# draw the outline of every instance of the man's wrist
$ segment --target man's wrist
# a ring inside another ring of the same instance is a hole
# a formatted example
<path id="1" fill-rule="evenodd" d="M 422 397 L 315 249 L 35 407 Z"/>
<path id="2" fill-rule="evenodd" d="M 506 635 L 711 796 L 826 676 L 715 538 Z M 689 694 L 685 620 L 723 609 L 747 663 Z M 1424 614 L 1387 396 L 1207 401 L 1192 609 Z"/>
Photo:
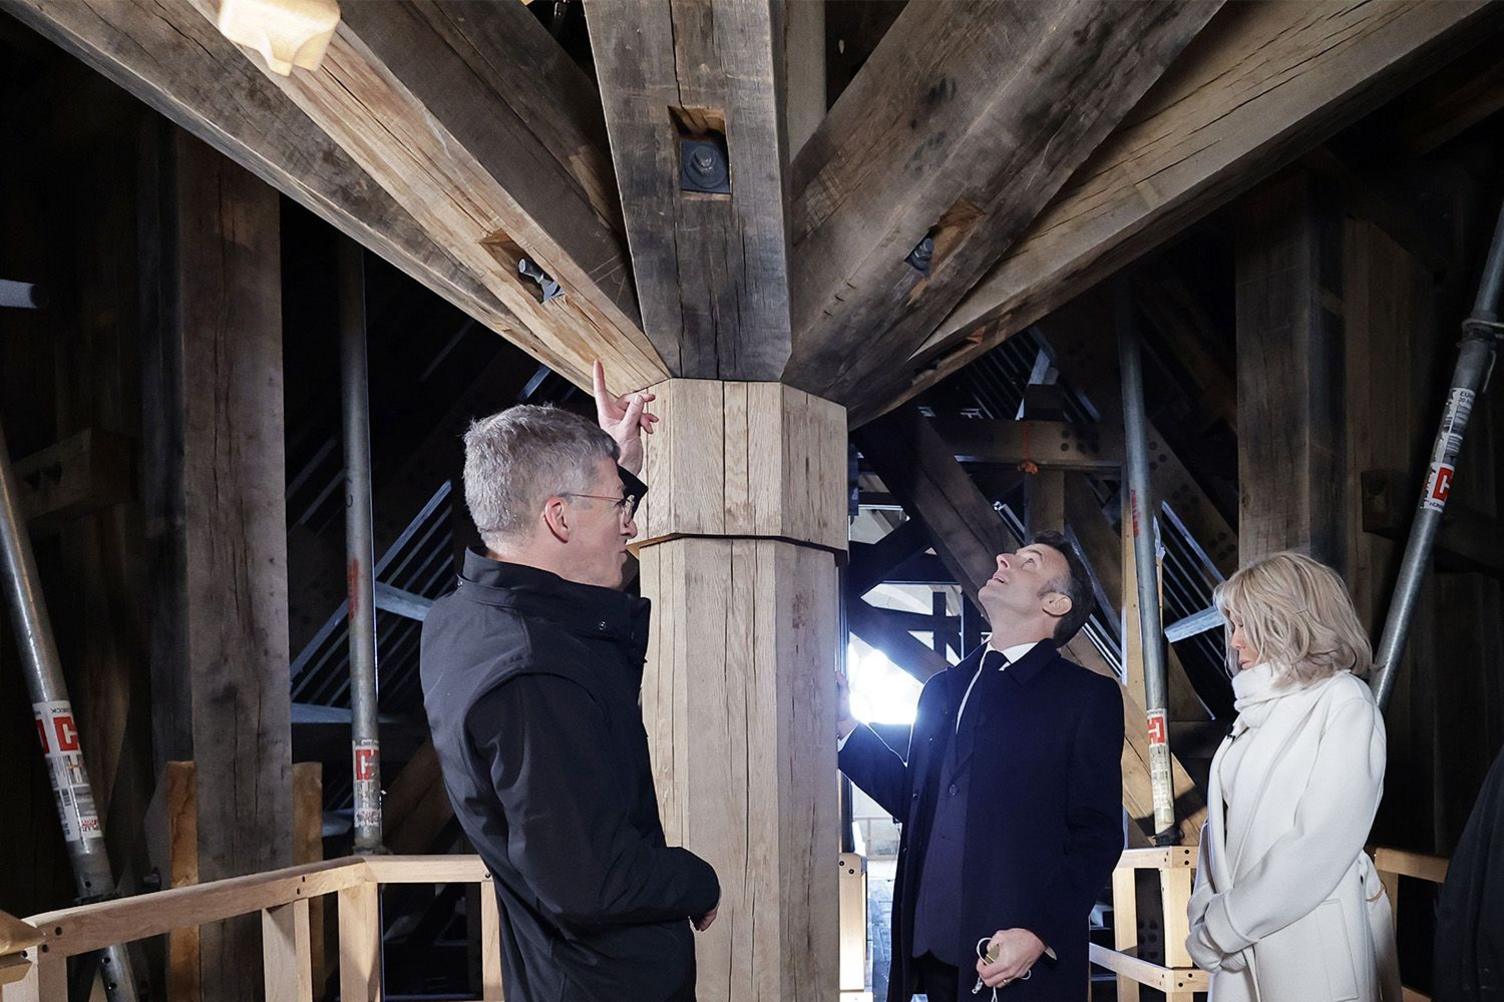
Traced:
<path id="1" fill-rule="evenodd" d="M 860 722 L 853 718 L 846 718 L 838 721 L 838 740 L 845 741 L 856 728 Z"/>

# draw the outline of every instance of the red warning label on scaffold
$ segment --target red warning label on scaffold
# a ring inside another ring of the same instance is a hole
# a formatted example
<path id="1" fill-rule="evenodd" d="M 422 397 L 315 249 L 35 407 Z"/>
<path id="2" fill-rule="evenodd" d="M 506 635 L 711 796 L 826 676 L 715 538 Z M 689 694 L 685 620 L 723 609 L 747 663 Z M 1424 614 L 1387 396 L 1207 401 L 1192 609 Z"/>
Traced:
<path id="1" fill-rule="evenodd" d="M 38 734 L 49 773 L 49 780 L 54 791 L 65 839 L 70 842 L 102 838 L 102 831 L 85 769 L 77 727 L 69 701 L 49 701 L 33 704 Z"/>
<path id="2" fill-rule="evenodd" d="M 1454 467 L 1445 463 L 1433 464 L 1429 472 L 1422 504 L 1425 508 L 1439 512 L 1443 510 L 1450 494 L 1454 475 Z"/>
<path id="3" fill-rule="evenodd" d="M 375 740 L 364 739 L 352 742 L 354 786 L 354 823 L 357 828 L 378 828 L 381 824 L 381 796 L 379 772 L 379 745 Z"/>
<path id="4" fill-rule="evenodd" d="M 1168 743 L 1166 710 L 1153 710 L 1148 712 L 1148 737 L 1150 745 L 1161 745 Z"/>

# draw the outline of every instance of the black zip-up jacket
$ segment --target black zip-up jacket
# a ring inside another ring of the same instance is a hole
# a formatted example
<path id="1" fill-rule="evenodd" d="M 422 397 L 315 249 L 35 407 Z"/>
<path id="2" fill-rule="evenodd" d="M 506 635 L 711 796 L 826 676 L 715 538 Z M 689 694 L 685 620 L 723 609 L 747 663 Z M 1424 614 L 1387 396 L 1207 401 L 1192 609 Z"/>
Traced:
<path id="1" fill-rule="evenodd" d="M 499 562 L 468 551 L 457 590 L 434 603 L 422 630 L 421 670 L 426 708 L 448 795 L 465 832 L 493 875 L 500 905 L 504 991 L 508 1002 L 549 1002 L 693 1000 L 695 968 L 691 920 L 717 905 L 720 887 L 711 866 L 683 848 L 667 847 L 661 826 L 639 700 L 650 612 L 650 602 L 608 589 L 576 584 L 535 568 Z"/>

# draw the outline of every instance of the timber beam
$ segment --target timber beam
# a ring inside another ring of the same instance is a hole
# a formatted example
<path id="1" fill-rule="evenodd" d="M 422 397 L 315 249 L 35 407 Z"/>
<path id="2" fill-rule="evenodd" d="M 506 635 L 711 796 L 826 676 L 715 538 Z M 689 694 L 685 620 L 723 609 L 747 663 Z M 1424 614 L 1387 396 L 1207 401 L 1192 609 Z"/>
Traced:
<path id="1" fill-rule="evenodd" d="M 658 3 L 651 0 L 592 0 L 586 13 L 647 334 L 674 376 L 776 381 L 790 353 L 787 193 L 788 138 L 785 123 L 784 37 L 777 3 L 722 0 L 691 4 Z"/>
<path id="2" fill-rule="evenodd" d="M 1135 4 L 1044 0 L 1002 6 L 983 2 L 909 3 L 793 164 L 792 244 L 799 264 L 792 277 L 794 352 L 784 379 L 841 404 L 867 403 L 872 382 L 907 359 L 1036 216 L 1221 6 L 1220 1 Z"/>
<path id="3" fill-rule="evenodd" d="M 853 426 L 923 391 L 1316 146 L 1475 43 L 1483 43 L 1504 24 L 1504 6 L 1473 0 L 1355 4 L 1339 0 L 1231 4 L 1185 52 L 1129 121 L 1104 143 L 1008 253 L 889 379 L 875 379 L 852 414 Z"/>
<path id="4" fill-rule="evenodd" d="M 1435 559 L 1438 566 L 1447 569 L 1475 570 L 1504 578 L 1504 523 L 1480 511 L 1459 504 L 1454 500 L 1447 503 L 1437 538 Z M 1361 472 L 1362 527 L 1364 531 L 1395 540 L 1406 540 L 1416 506 L 1416 476 L 1391 469 Z"/>
<path id="5" fill-rule="evenodd" d="M 284 78 L 268 72 L 260 55 L 227 42 L 212 23 L 213 0 L 0 0 L 1 6 L 132 93 L 576 383 L 588 386 L 591 360 L 602 358 L 615 387 L 640 387 L 668 373 L 640 327 L 598 109 L 589 81 L 522 5 L 416 2 L 349 4 L 321 68 Z M 525 257 L 563 285 L 566 295 L 543 303 L 541 290 L 517 270 Z"/>
<path id="6" fill-rule="evenodd" d="M 1017 421 L 971 418 L 934 417 L 930 422 L 957 460 L 964 463 L 987 463 L 1011 465 L 1029 462 L 1043 469 L 1093 471 L 1116 471 L 1122 467 L 1122 430 L 1106 424 L 1098 426 L 1080 426 L 1061 421 Z"/>

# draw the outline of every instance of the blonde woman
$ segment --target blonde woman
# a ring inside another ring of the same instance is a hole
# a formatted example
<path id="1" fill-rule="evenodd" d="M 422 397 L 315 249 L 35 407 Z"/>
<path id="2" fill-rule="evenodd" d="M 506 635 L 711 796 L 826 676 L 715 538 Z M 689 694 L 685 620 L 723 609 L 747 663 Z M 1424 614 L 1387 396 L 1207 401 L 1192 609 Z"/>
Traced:
<path id="1" fill-rule="evenodd" d="M 1216 589 L 1215 600 L 1227 621 L 1228 652 L 1239 717 L 1210 765 L 1208 821 L 1203 832 L 1197 886 L 1189 907 L 1189 951 L 1198 965 L 1211 973 L 1211 1002 L 1399 1002 L 1399 982 L 1388 901 L 1363 847 L 1382 795 L 1386 748 L 1383 720 L 1363 677 L 1371 667 L 1371 649 L 1343 583 L 1333 570 L 1301 554 L 1285 552 L 1248 565 Z"/>

